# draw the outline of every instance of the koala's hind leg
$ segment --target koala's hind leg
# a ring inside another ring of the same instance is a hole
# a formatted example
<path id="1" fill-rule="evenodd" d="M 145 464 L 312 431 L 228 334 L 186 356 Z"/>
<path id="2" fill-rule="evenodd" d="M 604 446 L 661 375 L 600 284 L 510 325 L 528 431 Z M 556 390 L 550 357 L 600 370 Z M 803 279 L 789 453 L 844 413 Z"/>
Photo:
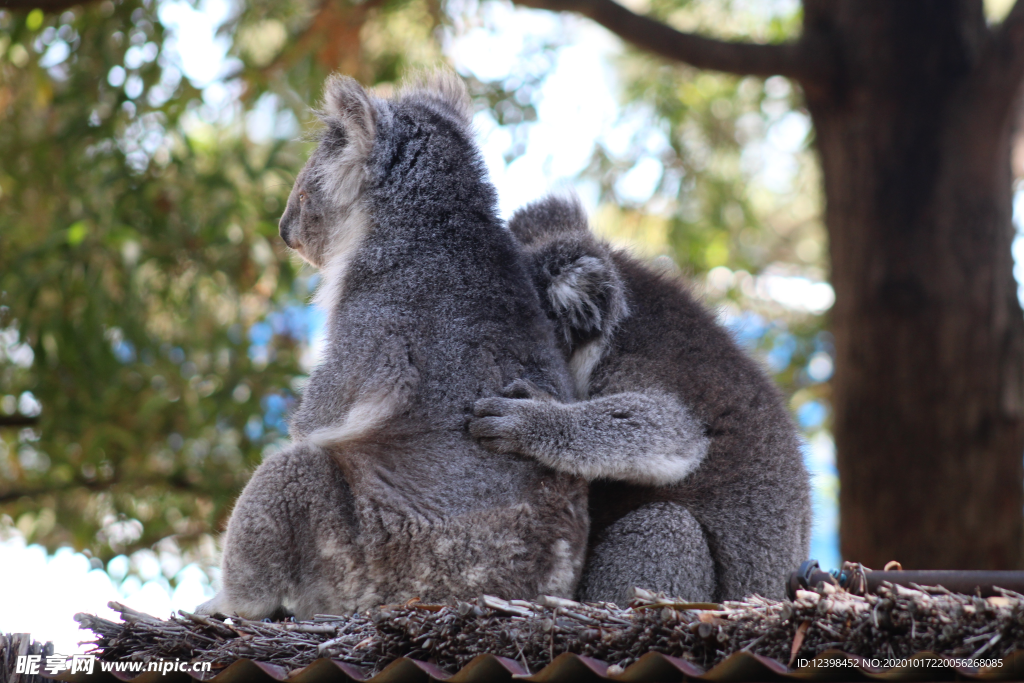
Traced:
<path id="1" fill-rule="evenodd" d="M 198 612 L 235 614 L 250 619 L 261 619 L 293 612 L 298 618 L 311 618 L 315 611 L 353 609 L 348 603 L 368 592 L 354 559 L 358 554 L 354 549 L 355 521 L 353 500 L 347 483 L 339 467 L 323 449 L 301 441 L 263 461 L 243 491 L 232 514 L 225 538 L 222 566 L 222 589 L 215 598 L 199 607 Z"/>
<path id="2" fill-rule="evenodd" d="M 605 529 L 591 551 L 578 592 L 579 600 L 613 602 L 621 606 L 628 604 L 635 586 L 691 601 L 711 601 L 715 594 L 715 568 L 703 530 L 697 521 L 686 508 L 671 502 L 648 503 L 624 516 Z"/>

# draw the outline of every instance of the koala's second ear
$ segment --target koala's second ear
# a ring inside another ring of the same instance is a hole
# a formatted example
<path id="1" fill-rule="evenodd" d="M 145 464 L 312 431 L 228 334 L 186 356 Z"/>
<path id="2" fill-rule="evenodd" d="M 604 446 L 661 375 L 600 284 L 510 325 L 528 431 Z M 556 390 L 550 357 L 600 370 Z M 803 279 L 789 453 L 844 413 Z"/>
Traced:
<path id="1" fill-rule="evenodd" d="M 473 112 L 472 101 L 464 81 L 452 71 L 447 69 L 441 69 L 434 71 L 422 72 L 411 77 L 403 83 L 401 91 L 403 95 L 409 95 L 425 97 L 439 102 L 465 126 L 471 125 Z"/>
<path id="2" fill-rule="evenodd" d="M 334 74 L 328 80 L 325 87 L 323 110 L 327 115 L 329 123 L 341 126 L 344 130 L 348 140 L 362 147 L 369 145 L 375 137 L 376 129 L 376 111 L 368 94 L 356 80 L 348 76 Z"/>

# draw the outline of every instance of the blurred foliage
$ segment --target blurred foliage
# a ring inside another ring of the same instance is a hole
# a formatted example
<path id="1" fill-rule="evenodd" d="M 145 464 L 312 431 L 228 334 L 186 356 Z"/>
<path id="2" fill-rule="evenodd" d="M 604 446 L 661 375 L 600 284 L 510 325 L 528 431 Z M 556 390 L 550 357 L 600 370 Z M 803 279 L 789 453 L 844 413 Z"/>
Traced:
<path id="1" fill-rule="evenodd" d="M 305 304 L 313 278 L 282 249 L 275 227 L 293 179 L 311 144 L 299 137 L 327 74 L 338 69 L 385 90 L 406 72 L 443 62 L 445 44 L 478 20 L 482 7 L 471 0 L 249 1 L 219 29 L 229 46 L 228 73 L 202 91 L 181 76 L 165 22 L 166 0 L 91 1 L 62 13 L 0 10 L 0 526 L 16 526 L 30 542 L 87 549 L 104 560 L 169 538 L 186 550 L 222 528 L 233 500 L 267 450 L 277 448 L 287 433 L 284 418 L 306 373 L 311 318 Z M 793 399 L 802 423 L 811 430 L 826 425 L 831 346 L 822 315 L 783 307 L 765 293 L 766 276 L 822 281 L 827 272 L 815 162 L 799 143 L 782 171 L 758 166 L 779 127 L 800 128 L 800 94 L 784 79 L 737 79 L 666 64 L 629 51 L 618 64 L 625 87 L 621 126 L 628 134 L 625 143 L 601 142 L 584 178 L 598 184 L 603 205 L 594 223 L 613 239 L 628 239 L 649 256 L 665 255 L 701 283 L 744 343 L 758 351 Z M 522 154 L 537 116 L 536 105 L 560 45 L 540 40 L 530 45 L 517 72 L 495 82 L 467 78 L 478 106 L 510 132 L 506 162 Z M 649 11 L 680 27 L 757 40 L 779 40 L 797 31 L 797 10 L 766 18 L 739 2 L 652 0 Z M 645 197 L 626 191 L 639 168 L 658 176 Z"/>
<path id="2" fill-rule="evenodd" d="M 416 0 L 346 3 L 254 2 L 220 29 L 231 42 L 228 78 L 203 93 L 182 77 L 169 50 L 159 4 L 147 1 L 90 2 L 59 14 L 0 10 L 0 437 L 0 513 L 32 542 L 86 548 L 105 559 L 173 535 L 185 547 L 220 527 L 253 466 L 287 433 L 283 417 L 293 400 L 310 321 L 298 304 L 306 299 L 309 278 L 279 245 L 276 224 L 309 143 L 294 139 L 327 74 L 340 64 L 368 84 L 390 81 L 408 69 L 437 62 L 440 52 L 432 36 L 436 6 Z M 249 135 L 254 115 L 267 119 L 279 135 Z"/>

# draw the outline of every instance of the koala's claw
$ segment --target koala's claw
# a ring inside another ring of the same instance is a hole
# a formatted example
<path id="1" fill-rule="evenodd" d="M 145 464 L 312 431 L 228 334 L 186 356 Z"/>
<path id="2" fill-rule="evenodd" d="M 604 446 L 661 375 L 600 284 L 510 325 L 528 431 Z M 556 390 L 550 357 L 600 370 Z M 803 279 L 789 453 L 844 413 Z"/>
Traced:
<path id="1" fill-rule="evenodd" d="M 502 410 L 502 403 L 510 403 L 516 399 L 496 399 L 481 399 L 474 407 L 475 417 L 471 419 L 468 426 L 471 436 L 476 439 L 487 449 L 499 453 L 512 453 L 520 450 L 516 436 L 520 422 L 516 417 L 508 416 L 506 411 Z"/>
<path id="2" fill-rule="evenodd" d="M 517 429 L 516 420 L 512 418 L 496 416 L 474 418 L 469 425 L 470 434 L 475 438 L 513 438 Z"/>
<path id="3" fill-rule="evenodd" d="M 516 399 L 554 400 L 554 396 L 536 385 L 532 381 L 520 378 L 515 380 L 503 389 L 502 394 L 505 398 Z"/>
<path id="4" fill-rule="evenodd" d="M 530 455 L 528 445 L 531 426 L 536 424 L 536 418 L 534 414 L 539 404 L 534 400 L 522 398 L 489 397 L 477 400 L 473 408 L 474 417 L 470 417 L 468 427 L 470 434 L 489 450 L 503 454 L 514 453 L 522 455 Z M 531 383 L 518 379 L 509 389 L 515 387 L 515 391 L 526 390 L 541 392 Z"/>
<path id="5" fill-rule="evenodd" d="M 502 431 L 500 427 L 502 419 L 493 417 L 481 417 L 470 422 L 469 427 L 470 434 L 475 438 L 480 439 L 497 437 L 502 435 Z"/>
<path id="6" fill-rule="evenodd" d="M 470 433 L 483 446 L 489 450 L 499 453 L 511 453 L 516 451 L 516 445 L 514 439 L 502 429 L 504 420 L 500 418 L 480 418 L 470 424 Z"/>
<path id="7" fill-rule="evenodd" d="M 506 439 L 498 438 L 480 438 L 479 443 L 486 449 L 499 454 L 508 454 L 517 452 L 517 447 L 515 443 Z"/>
<path id="8" fill-rule="evenodd" d="M 473 407 L 473 413 L 476 418 L 495 417 L 502 417 L 512 413 L 510 402 L 518 399 L 510 399 L 495 397 L 490 397 L 477 400 Z"/>

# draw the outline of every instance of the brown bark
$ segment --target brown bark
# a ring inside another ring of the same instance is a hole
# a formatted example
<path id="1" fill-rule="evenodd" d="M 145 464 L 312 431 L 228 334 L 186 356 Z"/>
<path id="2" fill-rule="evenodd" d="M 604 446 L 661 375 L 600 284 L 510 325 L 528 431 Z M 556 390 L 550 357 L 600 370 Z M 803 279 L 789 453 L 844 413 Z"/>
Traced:
<path id="1" fill-rule="evenodd" d="M 574 10 L 591 17 L 638 46 L 700 67 L 738 73 L 789 75 L 802 83 L 813 120 L 825 179 L 826 211 L 836 302 L 831 318 L 836 340 L 835 435 L 840 476 L 841 545 L 843 557 L 878 567 L 895 558 L 905 567 L 1001 569 L 1021 566 L 1024 523 L 1024 321 L 1012 273 L 1010 142 L 1024 68 L 1024 0 L 1020 0 L 1000 29 L 986 27 L 981 0 L 804 0 L 804 33 L 799 42 L 753 52 L 734 43 L 707 44 L 663 26 L 653 39 L 638 29 L 645 24 L 609 0 L 517 0 L 530 6 Z M 817 61 L 817 65 L 794 67 L 794 61 Z"/>
<path id="2" fill-rule="evenodd" d="M 840 479 L 842 556 L 876 567 L 896 558 L 907 568 L 1012 568 L 1020 565 L 1024 494 L 1024 407 L 1022 403 L 1024 324 L 1012 272 L 1010 137 L 1017 81 L 1010 81 L 995 52 L 997 41 L 985 25 L 980 2 L 810 1 L 805 3 L 806 31 L 822 31 L 841 40 L 843 73 L 828 89 L 807 93 L 824 172 L 835 303 L 832 316 L 836 345 L 835 432 Z"/>

